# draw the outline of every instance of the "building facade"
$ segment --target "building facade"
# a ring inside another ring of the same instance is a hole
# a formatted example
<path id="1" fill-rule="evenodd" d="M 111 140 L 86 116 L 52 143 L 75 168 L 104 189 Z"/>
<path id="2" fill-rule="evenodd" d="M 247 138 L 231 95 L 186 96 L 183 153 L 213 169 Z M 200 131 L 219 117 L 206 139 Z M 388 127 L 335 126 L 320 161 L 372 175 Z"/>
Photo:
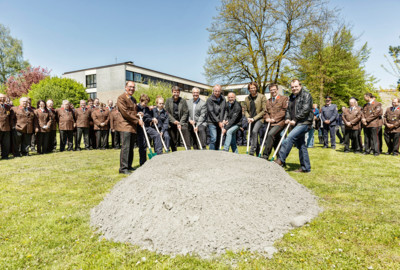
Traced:
<path id="1" fill-rule="evenodd" d="M 210 85 L 190 80 L 134 65 L 133 62 L 124 62 L 111 65 L 102 66 L 66 72 L 62 76 L 66 78 L 71 78 L 81 83 L 86 87 L 91 99 L 98 98 L 102 101 L 112 100 L 115 102 L 117 98 L 124 90 L 126 81 L 130 80 L 141 86 L 145 87 L 152 83 L 161 82 L 180 87 L 182 90 L 181 96 L 185 98 L 191 98 L 191 91 L 194 86 L 200 89 L 200 98 L 205 99 L 213 89 Z M 233 84 L 222 87 L 225 97 L 228 92 L 234 92 L 237 96 L 238 101 L 244 101 L 244 99 L 249 93 L 247 88 L 247 84 Z M 269 90 L 267 89 L 266 93 L 267 99 L 269 96 Z M 280 86 L 280 95 L 284 90 Z"/>

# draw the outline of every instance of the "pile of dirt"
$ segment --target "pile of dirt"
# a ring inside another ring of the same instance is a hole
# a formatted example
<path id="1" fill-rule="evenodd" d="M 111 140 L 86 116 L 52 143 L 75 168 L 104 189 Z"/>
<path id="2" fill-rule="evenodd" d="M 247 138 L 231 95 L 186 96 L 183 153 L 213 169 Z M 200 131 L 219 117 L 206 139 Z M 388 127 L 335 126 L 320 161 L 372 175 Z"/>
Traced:
<path id="1" fill-rule="evenodd" d="M 292 228 L 302 226 L 320 213 L 321 209 L 317 203 L 317 198 L 307 189 L 292 178 L 280 167 L 273 163 L 254 157 L 229 153 L 222 151 L 181 151 L 158 156 L 148 161 L 131 175 L 118 183 L 99 205 L 91 211 L 91 225 L 99 230 L 108 239 L 119 242 L 128 242 L 146 249 L 164 254 L 196 254 L 202 257 L 208 257 L 213 254 L 220 254 L 228 250 L 234 251 L 247 250 L 260 252 L 270 256 L 274 252 L 273 243 Z"/>

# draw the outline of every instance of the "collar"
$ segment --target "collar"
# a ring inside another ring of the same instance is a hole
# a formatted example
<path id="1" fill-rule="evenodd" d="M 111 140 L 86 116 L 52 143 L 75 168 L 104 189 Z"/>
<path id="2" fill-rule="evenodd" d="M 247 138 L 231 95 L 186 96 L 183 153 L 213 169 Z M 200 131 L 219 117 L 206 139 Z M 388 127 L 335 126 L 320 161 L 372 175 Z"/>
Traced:
<path id="1" fill-rule="evenodd" d="M 199 97 L 196 101 L 193 99 L 193 103 L 195 104 L 199 103 L 200 99 Z"/>

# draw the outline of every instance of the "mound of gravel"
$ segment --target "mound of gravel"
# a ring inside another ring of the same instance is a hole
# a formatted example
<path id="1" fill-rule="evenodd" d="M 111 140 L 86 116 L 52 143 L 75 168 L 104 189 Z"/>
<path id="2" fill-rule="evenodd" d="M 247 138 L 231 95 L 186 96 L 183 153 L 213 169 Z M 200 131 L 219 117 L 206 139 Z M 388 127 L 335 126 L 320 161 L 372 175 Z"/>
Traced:
<path id="1" fill-rule="evenodd" d="M 272 162 L 246 155 L 240 155 L 219 151 L 181 151 L 158 156 L 148 161 L 131 175 L 118 183 L 99 205 L 91 210 L 91 225 L 96 228 L 108 239 L 119 242 L 128 242 L 146 249 L 164 254 L 196 254 L 202 257 L 208 257 L 213 254 L 220 254 L 228 250 L 234 251 L 245 250 L 256 251 L 269 256 L 274 253 L 273 243 L 291 229 L 303 225 L 319 214 L 322 209 L 318 207 L 317 199 L 310 191 L 290 177 L 283 169 Z"/>

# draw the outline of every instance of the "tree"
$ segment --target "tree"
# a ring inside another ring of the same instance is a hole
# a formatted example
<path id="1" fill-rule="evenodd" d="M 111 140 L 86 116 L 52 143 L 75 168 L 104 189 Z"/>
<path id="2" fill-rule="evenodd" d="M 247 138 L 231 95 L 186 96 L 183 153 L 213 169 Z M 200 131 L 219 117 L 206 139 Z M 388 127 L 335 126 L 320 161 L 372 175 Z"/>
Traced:
<path id="1" fill-rule="evenodd" d="M 300 47 L 300 52 L 294 62 L 297 68 L 298 76 L 310 91 L 314 99 L 319 105 L 323 105 L 325 96 L 329 95 L 333 97 L 338 107 L 347 106 L 350 97 L 357 97 L 362 105 L 364 103 L 363 96 L 366 92 L 373 92 L 373 86 L 374 78 L 366 73 L 364 68 L 364 64 L 369 55 L 369 50 L 366 42 L 358 51 L 354 47 L 355 39 L 347 27 L 342 26 L 333 31 L 329 28 L 320 28 L 319 31 L 310 31 L 306 34 Z"/>
<path id="2" fill-rule="evenodd" d="M 6 83 L 7 89 L 7 95 L 14 99 L 23 95 L 27 94 L 30 89 L 31 85 L 37 83 L 50 75 L 50 71 L 46 68 L 36 67 L 29 67 L 20 71 L 16 76 L 12 76 L 8 78 Z"/>
<path id="3" fill-rule="evenodd" d="M 208 51 L 205 68 L 205 73 L 210 84 L 220 79 L 224 84 L 239 83 L 249 80 L 256 81 L 260 86 L 260 92 L 264 93 L 269 82 L 278 82 L 282 70 L 289 62 L 288 60 L 292 54 L 296 50 L 305 32 L 319 25 L 329 24 L 336 12 L 328 10 L 323 0 L 222 0 L 222 5 L 209 30 L 211 44 Z"/>
<path id="4" fill-rule="evenodd" d="M 28 95 L 32 100 L 32 104 L 36 104 L 38 100 L 43 99 L 41 100 L 53 99 L 55 107 L 60 107 L 63 100 L 69 100 L 75 107 L 79 107 L 80 100 L 84 99 L 87 100 L 88 96 L 83 85 L 72 79 L 68 78 L 51 77 L 47 77 L 38 83 L 32 85 Z"/>
<path id="5" fill-rule="evenodd" d="M 391 59 L 389 59 L 385 54 L 385 58 L 387 59 L 390 68 L 386 68 L 386 67 L 382 65 L 383 68 L 390 74 L 397 78 L 397 88 L 400 92 L 400 46 L 389 46 L 389 54 Z"/>
<path id="6" fill-rule="evenodd" d="M 160 82 L 154 83 L 150 82 L 148 86 L 149 87 L 137 85 L 139 86 L 138 87 L 134 95 L 135 99 L 139 102 L 141 93 L 142 94 L 146 94 L 149 96 L 150 100 L 149 105 L 156 105 L 155 102 L 155 98 L 156 100 L 157 96 L 162 96 L 165 100 L 171 96 L 171 85 L 167 83 Z"/>
<path id="7" fill-rule="evenodd" d="M 0 84 L 4 84 L 9 77 L 16 74 L 21 70 L 29 66 L 29 63 L 23 59 L 22 41 L 14 38 L 10 34 L 10 29 L 1 24 L 0 23 Z"/>

